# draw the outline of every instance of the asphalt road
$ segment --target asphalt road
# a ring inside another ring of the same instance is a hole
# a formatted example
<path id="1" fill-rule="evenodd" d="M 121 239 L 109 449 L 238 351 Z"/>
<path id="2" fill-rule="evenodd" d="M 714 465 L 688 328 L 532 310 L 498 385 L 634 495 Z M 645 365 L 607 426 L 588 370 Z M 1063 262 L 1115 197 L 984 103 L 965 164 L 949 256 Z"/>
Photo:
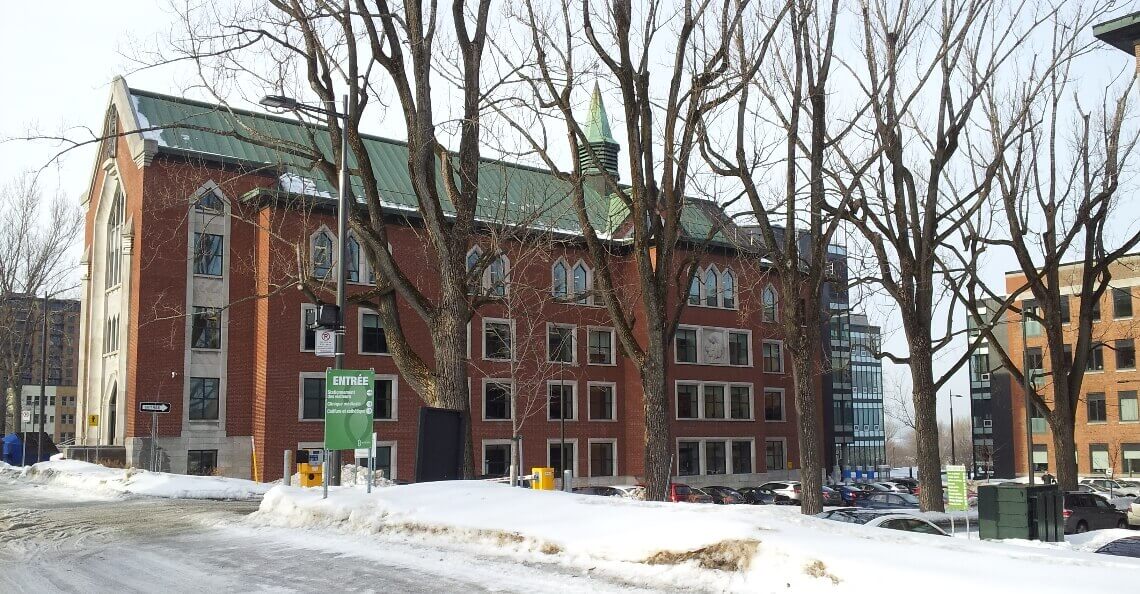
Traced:
<path id="1" fill-rule="evenodd" d="M 73 493 L 55 488 L 0 481 L 0 593 L 91 592 L 523 592 L 642 591 L 637 587 L 551 564 L 532 564 L 455 549 L 447 549 L 380 537 L 353 537 L 318 531 L 301 532 L 260 526 L 244 517 L 257 509 L 257 503 L 143 498 L 113 499 L 77 499 Z"/>

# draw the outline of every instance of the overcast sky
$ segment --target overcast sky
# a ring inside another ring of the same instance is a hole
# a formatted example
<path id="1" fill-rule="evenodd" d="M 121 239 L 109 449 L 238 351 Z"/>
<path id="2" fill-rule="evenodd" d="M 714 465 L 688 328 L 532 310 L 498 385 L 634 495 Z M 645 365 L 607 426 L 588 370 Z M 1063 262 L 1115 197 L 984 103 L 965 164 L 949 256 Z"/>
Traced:
<path id="1" fill-rule="evenodd" d="M 131 72 L 135 66 L 123 56 L 136 44 L 153 44 L 171 32 L 173 18 L 163 2 L 136 0 L 97 1 L 58 0 L 51 2 L 21 2 L 18 14 L 11 10 L 0 22 L 0 55 L 5 56 L 4 69 L 8 83 L 0 98 L 0 139 L 24 136 L 30 131 L 49 136 L 65 130 L 70 138 L 82 137 L 73 127 L 100 128 L 109 96 L 110 82 L 115 75 L 125 74 L 130 86 L 174 95 L 187 86 L 176 68 Z M 93 145 L 72 151 L 54 164 L 49 163 L 62 147 L 40 142 L 8 141 L 0 144 L 0 183 L 5 183 L 26 170 L 42 170 L 41 179 L 48 191 L 58 191 L 77 202 L 86 190 L 95 152 Z M 888 324 L 887 346 L 900 353 L 905 352 L 905 342 L 897 326 L 890 323 L 890 311 L 879 307 L 870 312 L 873 321 Z M 944 419 L 948 393 L 969 394 L 964 370 L 941 396 Z M 1012 262 L 990 262 L 989 280 L 999 282 L 1003 271 L 1014 267 Z M 1128 64 L 1128 55 L 1115 51 L 1107 67 L 1117 72 Z M 965 416 L 966 400 L 959 400 L 956 414 Z M 618 111 L 610 105 L 611 117 Z"/>

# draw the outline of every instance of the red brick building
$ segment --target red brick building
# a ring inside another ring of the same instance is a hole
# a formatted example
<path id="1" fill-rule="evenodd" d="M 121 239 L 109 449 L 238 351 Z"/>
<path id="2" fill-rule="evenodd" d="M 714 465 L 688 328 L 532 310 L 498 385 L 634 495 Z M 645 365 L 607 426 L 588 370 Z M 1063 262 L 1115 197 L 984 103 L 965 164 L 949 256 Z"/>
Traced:
<path id="1" fill-rule="evenodd" d="M 159 417 L 157 446 L 163 468 L 176 472 L 212 472 L 270 480 L 280 477 L 283 450 L 322 446 L 323 374 L 332 361 L 313 354 L 313 300 L 297 289 L 298 273 L 315 282 L 336 273 L 333 189 L 289 156 L 232 137 L 234 129 L 301 141 L 304 128 L 295 121 L 131 89 L 116 79 L 105 127 L 122 135 L 100 148 L 87 199 L 79 412 L 79 445 L 119 446 L 136 465 L 150 452 L 150 415 L 137 415 L 137 401 L 170 401 L 172 412 Z M 468 330 L 471 411 L 476 463 L 484 474 L 504 474 L 513 424 L 521 424 L 523 467 L 558 465 L 561 426 L 557 394 L 566 389 L 566 452 L 580 484 L 609 484 L 638 480 L 644 456 L 643 404 L 638 373 L 620 351 L 605 309 L 592 302 L 590 257 L 571 229 L 577 226 L 560 182 L 541 170 L 488 160 L 479 185 L 487 195 L 486 219 L 494 221 L 499 210 L 536 213 L 529 225 L 546 228 L 557 240 L 540 245 L 487 237 L 471 250 L 499 250 L 503 256 L 484 274 L 484 284 L 503 295 L 475 315 Z M 786 464 L 798 457 L 791 378 L 778 335 L 775 281 L 726 239 L 738 231 L 714 204 L 694 200 L 685 216 L 690 235 L 703 237 L 712 226 L 722 226 L 721 238 L 703 253 L 701 271 L 688 292 L 681 285 L 675 298 L 688 299 L 668 375 L 677 473 L 693 484 L 749 484 L 796 475 Z M 346 312 L 345 368 L 376 370 L 378 467 L 397 480 L 413 477 L 420 398 L 398 374 L 375 315 L 350 303 Z M 429 295 L 435 285 L 433 264 L 415 219 L 414 199 L 406 180 L 406 146 L 394 141 L 370 137 L 365 143 L 386 169 L 379 171 L 394 257 Z M 370 291 L 374 276 L 352 241 L 347 262 L 349 295 Z M 596 194 L 597 216 L 619 255 L 623 241 L 620 210 Z M 418 353 L 431 354 L 426 328 L 404 303 L 401 320 Z M 595 96 L 595 134 L 617 158 L 600 97 Z M 615 278 L 634 278 L 633 264 L 620 264 Z"/>

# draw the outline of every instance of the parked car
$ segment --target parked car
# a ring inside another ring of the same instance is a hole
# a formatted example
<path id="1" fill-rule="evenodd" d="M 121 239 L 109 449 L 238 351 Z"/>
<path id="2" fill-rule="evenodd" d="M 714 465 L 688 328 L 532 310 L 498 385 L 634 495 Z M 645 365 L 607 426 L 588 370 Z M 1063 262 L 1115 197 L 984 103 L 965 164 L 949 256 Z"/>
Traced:
<path id="1" fill-rule="evenodd" d="M 708 486 L 701 489 L 711 496 L 714 504 L 742 504 L 746 503 L 745 496 L 739 491 L 730 487 L 720 486 Z"/>
<path id="2" fill-rule="evenodd" d="M 1115 528 L 1126 528 L 1128 524 L 1126 515 L 1113 507 L 1104 499 L 1085 492 L 1075 491 L 1065 493 L 1063 514 L 1065 521 L 1065 534 L 1082 533 L 1092 530 Z"/>
<path id="3" fill-rule="evenodd" d="M 1079 484 L 1077 488 L 1078 492 L 1088 493 L 1094 495 L 1103 499 L 1108 500 L 1109 496 L 1108 492 L 1101 489 L 1095 485 L 1087 484 Z"/>
<path id="4" fill-rule="evenodd" d="M 585 487 L 577 487 L 573 489 L 573 492 L 578 494 L 603 496 L 612 497 L 623 497 L 624 493 L 620 490 L 613 487 L 605 486 L 589 486 Z"/>
<path id="5" fill-rule="evenodd" d="M 843 501 L 843 505 L 856 506 L 859 499 L 866 495 L 863 490 L 851 485 L 841 484 L 833 484 L 828 486 L 839 494 Z"/>
<path id="6" fill-rule="evenodd" d="M 1140 558 L 1140 536 L 1130 536 L 1117 539 L 1106 544 L 1095 551 L 1097 553 L 1136 558 Z"/>
<path id="7" fill-rule="evenodd" d="M 690 487 L 689 503 L 714 503 L 715 499 L 712 495 L 701 488 L 694 487 Z"/>
<path id="8" fill-rule="evenodd" d="M 1085 479 L 1080 481 L 1081 484 L 1092 485 L 1097 487 L 1106 492 L 1110 493 L 1110 496 L 1135 497 L 1140 496 L 1140 490 L 1134 487 L 1130 487 L 1112 479 L 1104 478 L 1096 478 L 1092 479 Z"/>
<path id="9" fill-rule="evenodd" d="M 902 493 L 875 492 L 867 495 L 859 501 L 859 506 L 867 508 L 890 509 L 898 509 L 902 508 L 911 509 L 918 509 L 919 505 L 919 500 L 913 495 Z"/>
<path id="10" fill-rule="evenodd" d="M 875 481 L 869 484 L 872 484 L 881 487 L 891 492 L 910 494 L 910 489 L 899 484 L 889 481 Z"/>
<path id="11" fill-rule="evenodd" d="M 766 483 L 759 487 L 763 489 L 768 489 L 778 494 L 783 495 L 792 500 L 799 503 L 801 495 L 801 483 L 798 481 L 775 481 Z"/>
<path id="12" fill-rule="evenodd" d="M 1138 497 L 1131 502 L 1127 515 L 1127 520 L 1129 525 L 1136 528 L 1140 528 L 1140 497 Z"/>
<path id="13" fill-rule="evenodd" d="M 638 485 L 613 485 L 609 487 L 621 492 L 621 496 L 629 499 L 644 500 L 645 498 L 645 490 L 644 486 Z"/>
<path id="14" fill-rule="evenodd" d="M 824 511 L 816 516 L 825 519 L 863 525 L 932 535 L 949 536 L 945 531 L 927 520 L 905 513 L 901 513 L 853 508 L 844 508 L 844 509 Z"/>
<path id="15" fill-rule="evenodd" d="M 756 505 L 783 504 L 792 504 L 795 502 L 785 495 L 778 494 L 770 489 L 759 487 L 745 487 L 738 490 L 745 498 L 745 503 Z"/>
<path id="16" fill-rule="evenodd" d="M 877 492 L 891 492 L 891 489 L 874 483 L 862 482 L 853 482 L 852 485 L 861 489 L 866 493 Z"/>
<path id="17" fill-rule="evenodd" d="M 837 491 L 827 486 L 822 486 L 823 506 L 841 506 L 845 504 L 842 495 Z"/>
<path id="18" fill-rule="evenodd" d="M 914 479 L 903 477 L 905 478 L 895 478 L 887 479 L 887 482 L 891 482 L 906 488 L 908 493 L 916 494 L 918 487 L 918 481 Z"/>

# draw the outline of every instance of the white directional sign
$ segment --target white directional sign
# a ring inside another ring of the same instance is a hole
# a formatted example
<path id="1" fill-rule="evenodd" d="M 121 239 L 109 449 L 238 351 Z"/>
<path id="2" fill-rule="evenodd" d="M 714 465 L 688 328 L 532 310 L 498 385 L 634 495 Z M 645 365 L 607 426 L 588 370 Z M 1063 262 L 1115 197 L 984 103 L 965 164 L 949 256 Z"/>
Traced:
<path id="1" fill-rule="evenodd" d="M 31 411 L 24 410 L 21 415 L 23 423 L 30 423 L 32 419 L 32 415 Z"/>
<path id="2" fill-rule="evenodd" d="M 171 409 L 171 404 L 164 402 L 139 402 L 139 412 L 150 413 L 169 413 Z"/>
<path id="3" fill-rule="evenodd" d="M 318 356 L 331 357 L 335 356 L 336 346 L 336 331 L 329 329 L 317 329 L 315 332 L 315 354 Z"/>

